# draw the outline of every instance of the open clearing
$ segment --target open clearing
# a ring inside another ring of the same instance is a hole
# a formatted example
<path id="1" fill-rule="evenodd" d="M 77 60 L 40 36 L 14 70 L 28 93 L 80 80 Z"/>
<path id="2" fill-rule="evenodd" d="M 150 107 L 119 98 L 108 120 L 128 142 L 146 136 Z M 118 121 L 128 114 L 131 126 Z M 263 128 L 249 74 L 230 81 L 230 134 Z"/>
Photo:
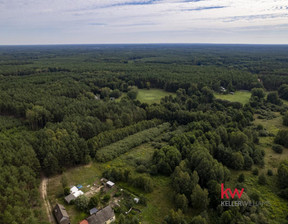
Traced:
<path id="1" fill-rule="evenodd" d="M 73 185 L 82 184 L 83 188 L 81 189 L 84 193 L 89 191 L 88 185 L 92 186 L 95 181 L 101 183 L 99 182 L 102 173 L 105 169 L 114 168 L 126 168 L 131 169 L 132 174 L 137 174 L 135 170 L 135 162 L 138 160 L 150 160 L 155 149 L 151 145 L 150 143 L 145 143 L 123 154 L 111 161 L 104 163 L 94 162 L 87 165 L 69 169 L 65 171 L 62 175 L 55 176 L 49 179 L 48 191 L 49 199 L 52 205 L 58 202 L 63 204 L 71 218 L 72 216 L 71 224 L 76 224 L 80 221 L 88 216 L 88 215 L 77 210 L 74 205 L 67 205 L 64 200 L 63 189 L 61 182 L 62 176 L 66 177 L 68 181 L 68 186 Z M 153 193 L 147 193 L 132 186 L 128 183 L 119 182 L 115 183 L 118 187 L 123 188 L 134 194 L 138 195 L 143 194 L 148 200 L 147 206 L 135 205 L 135 208 L 140 209 L 139 217 L 142 224 L 154 224 L 163 223 L 164 218 L 173 207 L 174 209 L 172 194 L 173 196 L 173 191 L 170 185 L 169 177 L 159 176 L 151 176 L 154 187 Z"/>
<path id="2" fill-rule="evenodd" d="M 143 103 L 153 104 L 154 103 L 160 103 L 161 98 L 171 95 L 174 96 L 177 94 L 173 93 L 167 92 L 161 89 L 148 89 L 150 90 L 144 89 L 139 89 L 137 97 L 137 101 L 138 100 Z"/>
<path id="3" fill-rule="evenodd" d="M 233 95 L 231 94 L 224 94 L 214 93 L 214 96 L 218 99 L 227 100 L 233 102 L 239 102 L 243 104 L 244 104 L 248 103 L 251 96 L 251 92 L 243 90 L 241 91 L 235 91 Z"/>

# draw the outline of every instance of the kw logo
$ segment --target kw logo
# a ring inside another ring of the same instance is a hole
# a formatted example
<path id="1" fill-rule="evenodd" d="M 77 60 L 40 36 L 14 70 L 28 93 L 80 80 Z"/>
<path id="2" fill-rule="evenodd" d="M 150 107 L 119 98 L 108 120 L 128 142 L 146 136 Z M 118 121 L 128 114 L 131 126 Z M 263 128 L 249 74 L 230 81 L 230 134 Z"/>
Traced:
<path id="1" fill-rule="evenodd" d="M 224 199 L 224 194 L 228 200 L 229 198 L 228 192 L 230 192 L 230 196 L 231 196 L 233 200 L 234 198 L 236 193 L 238 195 L 239 199 L 240 199 L 244 191 L 244 189 L 243 187 L 240 193 L 239 193 L 238 189 L 235 188 L 234 192 L 232 193 L 231 189 L 229 188 L 228 187 L 225 191 L 224 189 L 224 185 L 225 184 L 221 183 L 221 199 Z"/>

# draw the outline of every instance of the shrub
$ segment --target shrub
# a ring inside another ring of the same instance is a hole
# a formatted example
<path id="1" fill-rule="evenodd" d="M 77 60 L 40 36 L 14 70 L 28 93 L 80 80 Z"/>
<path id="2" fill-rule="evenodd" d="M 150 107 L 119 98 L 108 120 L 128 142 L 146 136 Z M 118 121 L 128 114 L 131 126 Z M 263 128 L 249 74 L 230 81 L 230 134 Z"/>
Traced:
<path id="1" fill-rule="evenodd" d="M 65 187 L 64 190 L 64 195 L 66 196 L 70 194 L 70 188 L 69 187 Z"/>
<path id="2" fill-rule="evenodd" d="M 110 199 L 111 198 L 109 194 L 107 194 L 103 196 L 102 201 L 104 202 L 108 202 Z"/>
<path id="3" fill-rule="evenodd" d="M 251 200 L 258 201 L 260 200 L 260 198 L 259 194 L 258 194 L 254 192 L 249 196 Z"/>
<path id="4" fill-rule="evenodd" d="M 267 174 L 269 176 L 273 176 L 273 171 L 270 169 L 268 169 Z"/>
<path id="5" fill-rule="evenodd" d="M 86 211 L 88 209 L 89 199 L 84 195 L 82 195 L 80 196 L 75 199 L 75 203 L 76 207 L 82 211 Z"/>
<path id="6" fill-rule="evenodd" d="M 120 192 L 116 192 L 114 195 L 114 197 L 118 197 L 122 195 L 122 193 Z"/>
<path id="7" fill-rule="evenodd" d="M 283 151 L 283 146 L 279 145 L 273 145 L 272 147 L 273 151 L 275 151 L 277 153 L 281 154 Z"/>
<path id="8" fill-rule="evenodd" d="M 287 148 L 288 146 L 288 130 L 280 130 L 277 134 L 274 140 L 275 143 L 283 146 Z"/>
<path id="9" fill-rule="evenodd" d="M 258 183 L 261 185 L 266 185 L 267 181 L 265 175 L 263 174 L 261 174 L 258 179 Z"/>
<path id="10" fill-rule="evenodd" d="M 254 168 L 252 172 L 254 176 L 255 175 L 258 176 L 259 172 L 258 168 Z"/>
<path id="11" fill-rule="evenodd" d="M 91 210 L 92 208 L 97 206 L 99 202 L 98 197 L 99 196 L 95 195 L 94 196 L 90 198 L 89 203 L 88 205 Z"/>
<path id="12" fill-rule="evenodd" d="M 139 165 L 136 169 L 136 170 L 138 173 L 142 173 L 147 172 L 147 168 L 143 165 Z"/>
<path id="13" fill-rule="evenodd" d="M 245 181 L 245 177 L 243 173 L 241 174 L 240 174 L 238 178 L 238 182 L 242 183 L 243 182 Z"/>

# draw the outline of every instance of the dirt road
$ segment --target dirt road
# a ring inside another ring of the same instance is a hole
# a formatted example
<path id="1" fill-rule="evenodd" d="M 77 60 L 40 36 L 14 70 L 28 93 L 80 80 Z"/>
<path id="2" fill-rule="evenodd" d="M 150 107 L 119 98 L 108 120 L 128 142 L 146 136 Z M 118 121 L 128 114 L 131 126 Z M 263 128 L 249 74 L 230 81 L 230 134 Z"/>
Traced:
<path id="1" fill-rule="evenodd" d="M 40 188 L 41 194 L 41 196 L 43 200 L 47 215 L 48 215 L 48 219 L 51 224 L 54 224 L 55 222 L 52 212 L 52 209 L 49 201 L 47 197 L 47 190 L 48 178 L 43 176 L 41 182 Z"/>

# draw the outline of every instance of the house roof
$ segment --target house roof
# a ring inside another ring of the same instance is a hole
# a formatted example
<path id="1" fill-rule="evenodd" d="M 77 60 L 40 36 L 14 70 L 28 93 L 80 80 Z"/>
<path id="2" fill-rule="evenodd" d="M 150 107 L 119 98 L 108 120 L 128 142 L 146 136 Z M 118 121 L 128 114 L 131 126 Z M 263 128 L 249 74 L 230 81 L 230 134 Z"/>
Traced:
<path id="1" fill-rule="evenodd" d="M 70 193 L 72 194 L 69 194 L 69 195 L 65 197 L 65 201 L 69 204 L 71 201 L 76 199 L 77 198 L 73 195 L 75 194 Z"/>
<path id="2" fill-rule="evenodd" d="M 87 220 L 83 220 L 78 224 L 88 224 L 88 221 Z"/>
<path id="3" fill-rule="evenodd" d="M 80 197 L 78 196 L 85 194 L 80 190 L 72 194 L 75 196 L 75 198 Z"/>
<path id="4" fill-rule="evenodd" d="M 90 215 L 94 214 L 98 212 L 98 209 L 97 208 L 94 208 L 90 209 L 89 213 L 90 211 Z"/>
<path id="5" fill-rule="evenodd" d="M 55 206 L 53 211 L 56 219 L 58 223 L 70 223 L 69 217 L 67 212 L 64 206 L 60 204 L 56 204 L 56 206 Z"/>
<path id="6" fill-rule="evenodd" d="M 116 184 L 111 181 L 107 181 L 107 183 L 106 184 L 110 186 L 114 186 Z"/>
<path id="7" fill-rule="evenodd" d="M 102 224 L 109 220 L 115 216 L 113 209 L 109 206 L 106 207 L 100 210 L 95 214 L 94 214 L 87 218 L 88 223 L 91 224 Z"/>
<path id="8" fill-rule="evenodd" d="M 74 186 L 70 189 L 70 193 L 73 193 L 78 191 L 78 188 L 75 186 Z"/>

